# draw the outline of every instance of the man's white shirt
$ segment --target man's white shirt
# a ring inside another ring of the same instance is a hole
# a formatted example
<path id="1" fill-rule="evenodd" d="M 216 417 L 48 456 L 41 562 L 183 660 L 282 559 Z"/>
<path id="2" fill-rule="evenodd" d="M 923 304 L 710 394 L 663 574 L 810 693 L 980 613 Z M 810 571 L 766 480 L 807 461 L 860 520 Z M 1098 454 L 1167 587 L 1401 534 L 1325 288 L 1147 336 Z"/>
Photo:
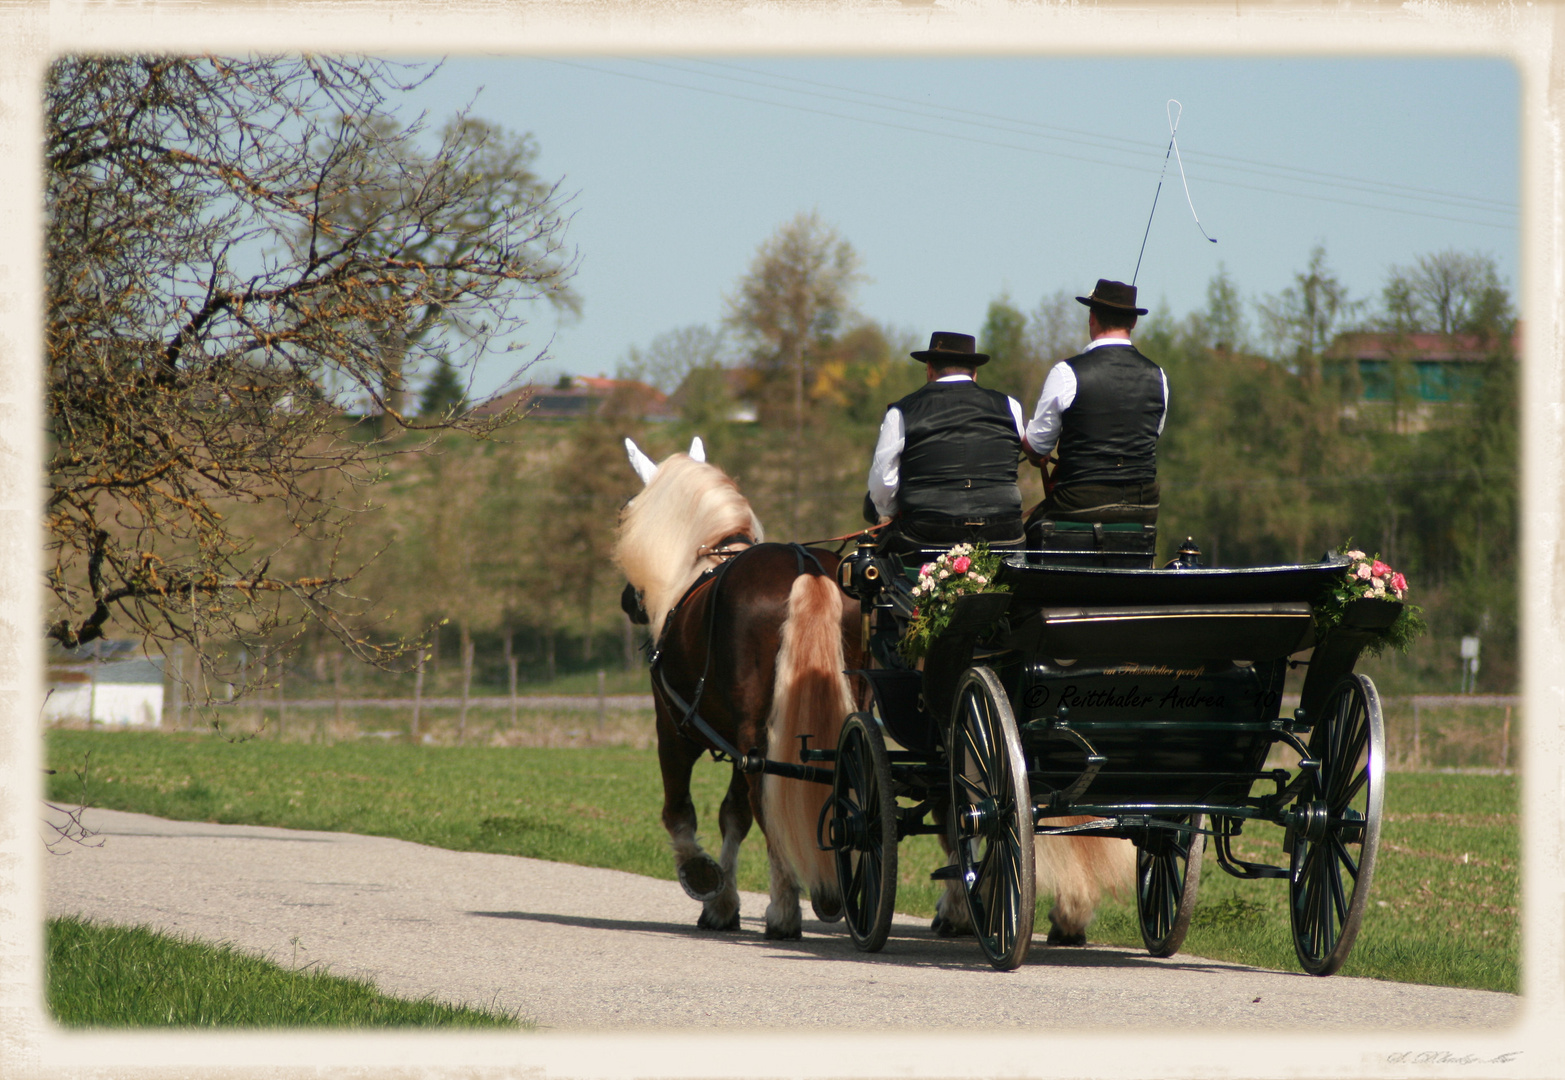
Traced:
<path id="1" fill-rule="evenodd" d="M 1041 456 L 1049 454 L 1056 446 L 1061 430 L 1063 412 L 1073 403 L 1077 392 L 1077 381 L 1074 371 L 1069 364 L 1062 361 L 1055 364 L 1046 378 L 1033 416 L 1025 428 L 1024 439 L 1034 453 Z M 1114 337 L 1102 337 L 1091 342 L 1083 352 L 1104 346 L 1133 344 L 1128 338 Z M 1157 431 L 1161 436 L 1167 414 L 1168 390 L 1166 373 L 1162 377 L 1163 411 L 1159 419 Z"/>
<path id="2" fill-rule="evenodd" d="M 896 495 L 900 485 L 900 458 L 905 445 L 904 417 L 899 409 L 892 405 L 887 411 L 882 423 L 868 478 L 868 490 L 877 512 L 884 518 L 896 513 Z M 1023 436 L 1026 426 L 1021 404 L 1015 398 L 1007 397 L 1019 438 Z M 935 381 L 942 382 L 972 382 L 972 378 L 965 375 L 947 375 Z"/>

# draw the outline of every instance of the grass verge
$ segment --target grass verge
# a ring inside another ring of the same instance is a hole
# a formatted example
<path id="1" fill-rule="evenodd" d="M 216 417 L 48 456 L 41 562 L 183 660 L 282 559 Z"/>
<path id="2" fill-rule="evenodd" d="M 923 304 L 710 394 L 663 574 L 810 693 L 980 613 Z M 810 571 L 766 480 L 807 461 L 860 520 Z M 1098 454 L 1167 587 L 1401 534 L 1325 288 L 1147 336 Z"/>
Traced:
<path id="1" fill-rule="evenodd" d="M 334 976 L 322 970 L 292 970 L 225 945 L 212 946 L 176 938 L 139 927 L 106 926 L 74 918 L 50 919 L 47 926 L 47 1003 L 57 1022 L 68 1027 L 294 1028 L 441 1027 L 512 1029 L 531 1026 L 511 1016 L 424 1000 L 412 1001 L 382 995 L 368 982 Z"/>
<path id="2" fill-rule="evenodd" d="M 91 805 L 185 819 L 383 835 L 453 849 L 513 854 L 674 878 L 666 834 L 660 825 L 661 785 L 655 752 L 633 748 L 553 749 L 418 746 L 359 742 L 325 746 L 258 740 L 234 743 L 207 735 L 55 730 L 48 734 L 51 798 L 75 802 L 82 791 L 73 773 L 91 751 L 86 798 Z M 1388 777 L 1381 849 L 1369 914 L 1343 974 L 1515 992 L 1518 986 L 1519 828 L 1515 777 L 1398 773 Z M 1240 881 L 1223 874 L 1209 854 L 1185 953 L 1297 971 L 1289 933 L 1284 880 Z M 939 890 L 927 875 L 943 861 L 933 837 L 913 837 L 901 844 L 898 910 L 931 917 Z M 692 791 L 704 834 L 713 838 L 729 769 L 705 764 L 697 768 Z M 1106 904 L 1090 932 L 1092 940 L 1140 948 L 1133 903 Z M 1283 864 L 1280 830 L 1257 822 L 1234 845 L 1240 858 Z M 753 830 L 740 861 L 740 888 L 765 892 L 766 862 L 758 830 Z M 1040 926 L 1050 905 L 1040 900 Z"/>

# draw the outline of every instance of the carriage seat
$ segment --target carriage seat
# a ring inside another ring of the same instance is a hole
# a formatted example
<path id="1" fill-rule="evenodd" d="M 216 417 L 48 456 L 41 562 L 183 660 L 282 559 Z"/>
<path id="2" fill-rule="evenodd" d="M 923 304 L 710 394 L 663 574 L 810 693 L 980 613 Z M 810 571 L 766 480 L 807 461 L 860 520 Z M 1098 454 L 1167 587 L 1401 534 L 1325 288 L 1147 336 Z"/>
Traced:
<path id="1" fill-rule="evenodd" d="M 1157 529 L 1155 525 L 1131 522 L 1107 523 L 1043 520 L 1032 521 L 1026 532 L 1026 560 L 1031 565 L 1112 567 L 1116 568 L 1149 569 L 1155 565 Z"/>

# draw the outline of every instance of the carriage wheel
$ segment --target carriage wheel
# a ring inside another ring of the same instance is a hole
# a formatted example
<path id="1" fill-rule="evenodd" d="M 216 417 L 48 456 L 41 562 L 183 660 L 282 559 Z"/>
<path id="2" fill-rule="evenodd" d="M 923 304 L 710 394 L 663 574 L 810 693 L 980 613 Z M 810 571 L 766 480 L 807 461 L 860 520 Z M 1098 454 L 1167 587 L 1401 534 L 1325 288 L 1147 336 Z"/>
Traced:
<path id="1" fill-rule="evenodd" d="M 834 768 L 830 835 L 847 928 L 856 947 L 869 953 L 881 950 L 891 926 L 897 881 L 897 809 L 892 787 L 889 760 L 880 726 L 869 713 L 851 713 L 840 733 Z"/>
<path id="2" fill-rule="evenodd" d="M 997 676 L 987 666 L 970 667 L 960 683 L 953 713 L 950 746 L 951 817 L 960 879 L 974 931 L 985 955 L 996 969 L 1011 970 L 1021 965 L 1031 943 L 1035 909 L 1033 814 L 1024 755 L 1011 707 Z"/>
<path id="3" fill-rule="evenodd" d="M 1322 763 L 1309 798 L 1294 805 L 1302 819 L 1294 826 L 1290 892 L 1291 923 L 1297 955 L 1305 971 L 1315 975 L 1330 975 L 1339 969 L 1350 953 L 1367 905 L 1379 839 L 1384 783 L 1384 737 L 1381 704 L 1372 681 L 1363 675 L 1349 675 L 1334 688 L 1314 726 L 1309 745 L 1311 755 Z"/>
<path id="4" fill-rule="evenodd" d="M 1151 840 L 1137 850 L 1137 910 L 1143 940 L 1151 956 L 1169 957 L 1178 952 L 1186 935 L 1196 900 L 1205 840 L 1204 833 L 1156 829 Z M 1176 819 L 1199 829 L 1203 826 L 1203 814 Z"/>

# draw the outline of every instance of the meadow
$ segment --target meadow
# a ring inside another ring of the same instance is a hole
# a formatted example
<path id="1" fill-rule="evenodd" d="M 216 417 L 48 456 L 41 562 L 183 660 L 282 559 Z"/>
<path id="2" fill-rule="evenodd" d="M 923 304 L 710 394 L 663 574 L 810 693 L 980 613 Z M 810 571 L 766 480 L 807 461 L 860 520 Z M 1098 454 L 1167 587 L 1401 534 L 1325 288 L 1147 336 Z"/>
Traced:
<path id="1" fill-rule="evenodd" d="M 501 853 L 623 870 L 673 881 L 672 861 L 659 819 L 661 788 L 655 753 L 641 746 L 420 745 L 374 738 L 323 744 L 259 739 L 228 739 L 213 734 L 52 730 L 47 736 L 50 799 L 182 819 L 383 835 L 451 849 Z M 1359 941 L 1341 974 L 1513 992 L 1518 989 L 1519 832 L 1516 778 L 1506 775 L 1395 772 L 1388 777 L 1382 842 L 1372 901 Z M 1288 924 L 1284 880 L 1240 881 L 1223 874 L 1209 854 L 1185 953 L 1296 971 Z M 942 861 L 933 837 L 914 837 L 900 845 L 899 911 L 931 917 L 939 887 L 927 877 Z M 1088 935 L 1094 941 L 1140 948 L 1133 897 L 1104 907 Z M 705 837 L 715 839 L 716 814 L 729 768 L 706 763 L 696 769 L 694 795 Z M 1254 824 L 1235 844 L 1240 858 L 1281 863 L 1280 830 Z M 740 887 L 766 892 L 766 862 L 758 830 L 753 830 L 741 854 Z M 1040 926 L 1050 902 L 1040 897 Z"/>

